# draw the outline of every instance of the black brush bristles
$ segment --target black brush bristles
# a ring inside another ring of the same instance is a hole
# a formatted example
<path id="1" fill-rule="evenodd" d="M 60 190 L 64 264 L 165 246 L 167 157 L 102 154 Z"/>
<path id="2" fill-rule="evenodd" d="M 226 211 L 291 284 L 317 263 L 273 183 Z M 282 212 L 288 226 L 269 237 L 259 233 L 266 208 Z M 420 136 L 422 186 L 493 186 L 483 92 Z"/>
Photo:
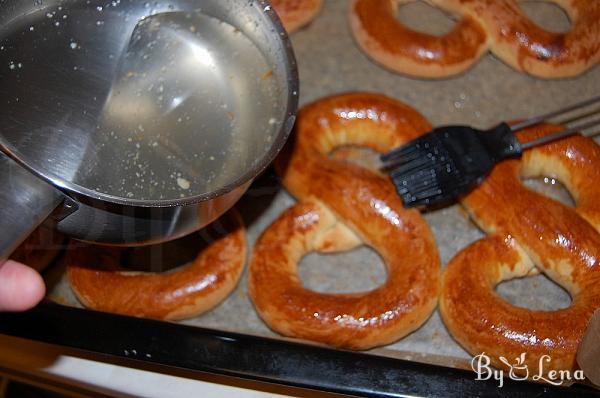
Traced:
<path id="1" fill-rule="evenodd" d="M 465 194 L 483 180 L 497 162 L 507 158 L 520 156 L 523 150 L 569 136 L 600 125 L 600 118 L 581 122 L 581 119 L 597 114 L 598 110 L 574 117 L 572 111 L 578 111 L 600 102 L 600 95 L 587 100 L 541 115 L 523 121 L 512 126 L 502 123 L 490 130 L 482 131 L 466 126 L 449 126 L 437 128 L 408 143 L 385 154 L 381 155 L 382 169 L 390 173 L 391 178 L 406 207 L 438 206 L 450 203 Z M 552 118 L 570 115 L 571 124 L 560 131 L 528 141 L 521 145 L 513 132 L 533 126 Z M 573 126 L 573 121 L 579 121 Z M 596 132 L 587 136 L 600 133 Z"/>
<path id="2" fill-rule="evenodd" d="M 508 125 L 502 124 L 486 132 L 463 126 L 455 126 L 441 127 L 381 156 L 384 169 L 388 170 L 394 184 L 406 207 L 418 207 L 440 205 L 454 201 L 482 180 L 496 162 L 505 158 L 521 155 L 521 146 Z"/>

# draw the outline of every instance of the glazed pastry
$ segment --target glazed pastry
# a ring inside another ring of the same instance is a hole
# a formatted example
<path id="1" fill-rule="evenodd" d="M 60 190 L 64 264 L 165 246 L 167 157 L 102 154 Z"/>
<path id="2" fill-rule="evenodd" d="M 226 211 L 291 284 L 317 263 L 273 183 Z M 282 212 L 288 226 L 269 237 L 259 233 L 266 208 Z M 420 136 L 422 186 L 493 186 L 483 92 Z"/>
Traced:
<path id="1" fill-rule="evenodd" d="M 538 369 L 542 359 L 544 371 L 557 370 L 573 370 L 577 366 L 575 360 L 576 351 L 591 316 L 600 306 L 600 201 L 600 148 L 592 139 L 574 136 L 526 151 L 521 160 L 508 160 L 497 165 L 488 178 L 461 202 L 472 218 L 489 236 L 467 247 L 451 260 L 444 274 L 440 310 L 444 322 L 455 339 L 474 356 L 485 352 L 496 366 L 505 368 L 526 352 L 523 368 Z M 537 311 L 513 306 L 496 294 L 494 286 L 503 281 L 532 274 L 540 271 L 568 291 L 572 298 L 571 307 L 555 311 Z M 521 177 L 552 176 L 562 182 L 576 200 L 576 208 L 571 208 L 528 189 L 521 182 Z M 544 125 L 518 134 L 522 142 L 563 129 L 559 126 Z"/>
<path id="2" fill-rule="evenodd" d="M 487 50 L 517 70 L 542 78 L 558 78 L 580 75 L 600 61 L 600 2 L 593 0 L 554 0 L 556 4 L 563 8 L 571 20 L 572 29 L 565 33 L 555 33 L 544 30 L 529 19 L 520 8 L 517 0 L 500 0 L 496 1 L 480 0 L 428 0 L 429 3 L 460 18 L 453 30 L 444 36 L 436 36 L 414 31 L 402 24 L 396 17 L 397 7 L 408 0 L 353 0 L 350 9 L 350 22 L 354 36 L 359 45 L 372 59 L 394 71 L 417 77 L 434 78 L 443 78 L 461 73 L 477 62 Z"/>
<path id="3" fill-rule="evenodd" d="M 418 211 L 405 209 L 387 176 L 329 155 L 339 148 L 357 146 L 383 152 L 414 138 L 431 128 L 430 124 L 418 113 L 406 105 L 381 95 L 358 93 L 334 96 L 317 101 L 303 108 L 299 113 L 296 126 L 296 140 L 288 164 L 278 163 L 285 187 L 300 201 L 265 230 L 255 246 L 249 270 L 249 293 L 259 315 L 274 330 L 285 335 L 350 349 L 366 349 L 395 341 L 420 327 L 429 317 L 436 305 L 439 290 L 440 260 L 431 230 Z M 363 244 L 371 247 L 380 254 L 387 268 L 387 280 L 382 286 L 364 293 L 342 294 L 317 293 L 303 287 L 297 271 L 298 262 L 310 251 L 331 252 L 346 250 Z"/>
<path id="4" fill-rule="evenodd" d="M 289 33 L 292 33 L 310 22 L 318 13 L 322 5 L 322 0 L 272 0 L 271 3 L 281 19 L 284 26 Z"/>
<path id="5" fill-rule="evenodd" d="M 207 228 L 214 228 L 216 222 L 225 229 L 201 251 L 191 264 L 171 271 L 158 273 L 125 271 L 119 265 L 122 248 L 97 246 L 73 242 L 67 252 L 65 260 L 67 268 L 67 274 L 73 290 L 82 304 L 91 309 L 134 316 L 170 320 L 182 319 L 196 316 L 214 307 L 227 297 L 235 287 L 240 277 L 246 258 L 246 242 L 245 229 L 238 213 L 233 210 Z"/>

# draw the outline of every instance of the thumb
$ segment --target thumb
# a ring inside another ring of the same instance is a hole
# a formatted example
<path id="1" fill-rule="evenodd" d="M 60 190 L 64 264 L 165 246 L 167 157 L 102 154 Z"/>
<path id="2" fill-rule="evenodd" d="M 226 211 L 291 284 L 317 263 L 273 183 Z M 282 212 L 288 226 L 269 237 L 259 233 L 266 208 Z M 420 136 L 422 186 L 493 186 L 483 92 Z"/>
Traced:
<path id="1" fill-rule="evenodd" d="M 21 263 L 12 260 L 8 260 L 0 265 L 0 311 L 24 311 L 33 307 L 42 299 L 45 293 L 45 286 L 42 278 L 35 270 Z"/>

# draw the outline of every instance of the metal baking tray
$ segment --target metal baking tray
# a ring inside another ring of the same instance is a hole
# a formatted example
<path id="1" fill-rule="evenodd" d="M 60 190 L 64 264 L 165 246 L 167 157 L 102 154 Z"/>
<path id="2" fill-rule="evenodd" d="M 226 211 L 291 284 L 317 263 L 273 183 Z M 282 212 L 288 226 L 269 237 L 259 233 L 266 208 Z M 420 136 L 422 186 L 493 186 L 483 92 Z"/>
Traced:
<path id="1" fill-rule="evenodd" d="M 346 351 L 288 341 L 143 319 L 134 318 L 80 309 L 44 302 L 33 310 L 20 314 L 0 313 L 0 333 L 54 344 L 89 352 L 132 360 L 129 364 L 135 367 L 137 361 L 199 372 L 206 372 L 335 393 L 373 397 L 427 397 L 431 396 L 456 397 L 505 397 L 526 396 L 563 397 L 567 395 L 577 397 L 598 397 L 600 392 L 584 386 L 572 386 L 567 389 L 534 383 L 506 380 L 502 388 L 498 388 L 495 380 L 474 381 L 474 374 L 469 371 L 355 352 Z"/>

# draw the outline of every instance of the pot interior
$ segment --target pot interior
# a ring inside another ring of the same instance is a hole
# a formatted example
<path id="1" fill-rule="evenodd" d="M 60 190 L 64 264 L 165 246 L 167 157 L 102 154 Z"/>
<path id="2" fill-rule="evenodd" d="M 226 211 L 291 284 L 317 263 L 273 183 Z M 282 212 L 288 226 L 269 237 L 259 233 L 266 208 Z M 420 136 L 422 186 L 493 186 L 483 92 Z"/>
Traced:
<path id="1" fill-rule="evenodd" d="M 3 3 L 0 25 L 0 130 L 3 150 L 38 175 L 64 190 L 115 203 L 146 206 L 174 205 L 205 200 L 231 190 L 256 176 L 272 159 L 282 146 L 290 130 L 297 103 L 297 74 L 288 39 L 270 8 L 260 1 L 180 1 L 146 3 L 134 0 L 96 1 L 70 1 L 20 2 L 15 0 Z"/>

